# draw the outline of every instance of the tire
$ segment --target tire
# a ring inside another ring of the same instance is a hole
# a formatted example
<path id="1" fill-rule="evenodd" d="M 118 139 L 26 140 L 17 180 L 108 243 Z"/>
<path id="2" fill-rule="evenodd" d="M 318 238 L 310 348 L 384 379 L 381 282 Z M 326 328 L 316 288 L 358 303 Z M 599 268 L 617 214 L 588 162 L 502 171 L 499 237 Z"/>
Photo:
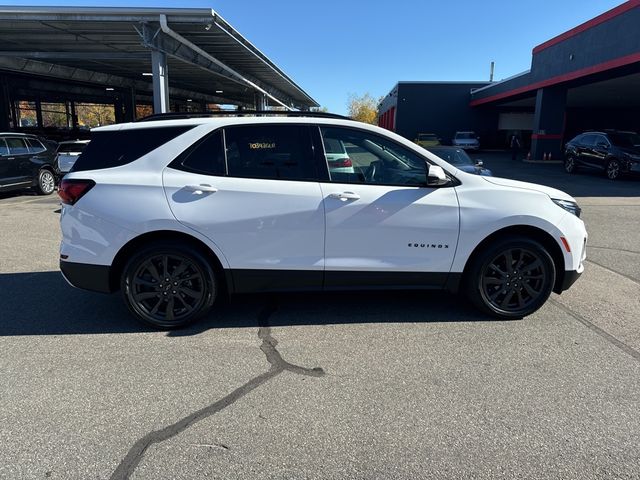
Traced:
<path id="1" fill-rule="evenodd" d="M 206 314 L 214 304 L 219 290 L 218 277 L 208 260 L 195 248 L 174 242 L 164 242 L 152 244 L 135 253 L 126 264 L 121 275 L 121 290 L 124 301 L 131 313 L 139 320 L 158 329 L 173 329 L 186 326 Z"/>
<path id="2" fill-rule="evenodd" d="M 570 155 L 565 158 L 564 164 L 564 168 L 567 173 L 572 174 L 577 172 L 578 166 L 577 166 L 575 158 L 571 155 Z"/>
<path id="3" fill-rule="evenodd" d="M 39 195 L 48 195 L 52 194 L 55 190 L 55 176 L 51 171 L 46 169 L 39 170 L 37 182 L 36 190 Z"/>
<path id="4" fill-rule="evenodd" d="M 482 251 L 473 259 L 465 279 L 467 296 L 478 309 L 495 317 L 505 319 L 519 319 L 531 314 L 541 307 L 549 297 L 555 283 L 556 269 L 552 258 L 547 250 L 539 243 L 524 237 L 512 236 L 499 240 Z"/>
<path id="5" fill-rule="evenodd" d="M 611 180 L 618 180 L 621 176 L 622 172 L 621 171 L 621 166 L 619 160 L 613 158 L 608 161 L 605 171 L 606 176 Z"/>

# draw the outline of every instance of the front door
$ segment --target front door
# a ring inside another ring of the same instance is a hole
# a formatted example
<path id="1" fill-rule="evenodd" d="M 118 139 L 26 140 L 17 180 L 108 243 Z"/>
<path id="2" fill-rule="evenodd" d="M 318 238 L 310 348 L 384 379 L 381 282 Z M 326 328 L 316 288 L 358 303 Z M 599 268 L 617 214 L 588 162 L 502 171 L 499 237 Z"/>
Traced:
<path id="1" fill-rule="evenodd" d="M 329 289 L 368 286 L 390 287 L 399 286 L 443 287 L 452 265 L 458 239 L 459 213 L 457 197 L 453 187 L 430 188 L 426 186 L 428 164 L 423 157 L 401 145 L 367 131 L 348 128 L 320 128 L 324 143 L 339 141 L 345 145 L 352 168 L 346 173 L 343 168 L 333 168 L 329 165 L 330 181 L 321 184 L 326 214 L 325 287 Z"/>
<path id="2" fill-rule="evenodd" d="M 171 209 L 178 221 L 202 234 L 212 241 L 230 265 L 236 292 L 321 288 L 324 264 L 324 210 L 308 126 L 280 125 L 233 126 L 213 132 L 183 154 L 164 170 L 163 177 L 164 186 Z"/>

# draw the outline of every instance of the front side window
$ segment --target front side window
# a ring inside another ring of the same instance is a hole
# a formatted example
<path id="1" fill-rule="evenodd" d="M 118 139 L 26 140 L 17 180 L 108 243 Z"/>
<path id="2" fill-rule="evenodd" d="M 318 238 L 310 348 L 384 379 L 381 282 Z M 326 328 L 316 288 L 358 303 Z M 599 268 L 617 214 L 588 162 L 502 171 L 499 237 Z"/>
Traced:
<path id="1" fill-rule="evenodd" d="M 6 140 L 9 150 L 10 154 L 15 155 L 30 153 L 29 152 L 26 142 L 23 138 L 7 138 Z"/>
<path id="2" fill-rule="evenodd" d="M 352 183 L 409 186 L 425 186 L 427 179 L 427 168 L 425 159 L 410 150 L 383 137 L 363 131 L 349 128 L 321 127 L 321 132 L 331 181 L 338 183 Z M 339 163 L 331 159 L 331 146 L 339 141 L 345 148 L 345 157 Z"/>
<path id="3" fill-rule="evenodd" d="M 39 140 L 29 138 L 31 139 L 27 139 L 28 145 L 29 143 L 29 148 L 31 153 L 39 153 L 45 151 L 46 149 Z"/>
<path id="4" fill-rule="evenodd" d="M 227 159 L 228 175 L 235 177 L 289 180 L 317 180 L 318 176 L 308 127 L 296 125 L 248 125 L 229 127 L 225 128 L 226 155 Z"/>
<path id="5" fill-rule="evenodd" d="M 580 140 L 580 144 L 583 146 L 594 146 L 596 142 L 597 135 L 591 134 L 585 134 Z"/>

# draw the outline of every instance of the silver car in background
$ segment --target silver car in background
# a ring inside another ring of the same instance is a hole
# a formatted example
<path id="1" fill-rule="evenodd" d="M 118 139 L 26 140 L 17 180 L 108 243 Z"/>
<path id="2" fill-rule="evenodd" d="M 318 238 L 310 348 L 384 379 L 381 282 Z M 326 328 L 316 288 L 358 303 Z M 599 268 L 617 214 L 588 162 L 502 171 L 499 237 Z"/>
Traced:
<path id="1" fill-rule="evenodd" d="M 479 139 L 476 134 L 472 131 L 457 131 L 454 136 L 452 141 L 452 145 L 466 150 L 478 150 L 480 147 Z"/>
<path id="2" fill-rule="evenodd" d="M 84 149 L 89 142 L 89 140 L 75 140 L 73 141 L 64 141 L 59 143 L 56 152 L 56 164 L 61 176 L 69 172 Z"/>

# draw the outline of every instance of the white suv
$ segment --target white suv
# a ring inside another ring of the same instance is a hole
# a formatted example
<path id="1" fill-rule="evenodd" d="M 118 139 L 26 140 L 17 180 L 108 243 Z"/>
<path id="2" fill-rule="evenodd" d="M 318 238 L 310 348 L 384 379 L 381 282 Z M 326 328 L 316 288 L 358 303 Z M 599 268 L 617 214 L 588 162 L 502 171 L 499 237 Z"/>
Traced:
<path id="1" fill-rule="evenodd" d="M 126 305 L 137 318 L 159 328 L 182 326 L 205 314 L 221 296 L 241 292 L 416 288 L 464 291 L 477 307 L 498 318 L 520 318 L 537 310 L 553 292 L 567 290 L 583 270 L 587 235 L 575 200 L 561 191 L 538 185 L 465 173 L 411 142 L 384 129 L 332 115 L 280 112 L 272 116 L 220 115 L 176 119 L 176 114 L 149 121 L 93 129 L 92 139 L 58 189 L 62 199 L 60 264 L 63 275 L 73 286 L 101 292 L 121 291 Z M 328 167 L 325 142 L 342 142 L 354 169 L 334 170 Z"/>

